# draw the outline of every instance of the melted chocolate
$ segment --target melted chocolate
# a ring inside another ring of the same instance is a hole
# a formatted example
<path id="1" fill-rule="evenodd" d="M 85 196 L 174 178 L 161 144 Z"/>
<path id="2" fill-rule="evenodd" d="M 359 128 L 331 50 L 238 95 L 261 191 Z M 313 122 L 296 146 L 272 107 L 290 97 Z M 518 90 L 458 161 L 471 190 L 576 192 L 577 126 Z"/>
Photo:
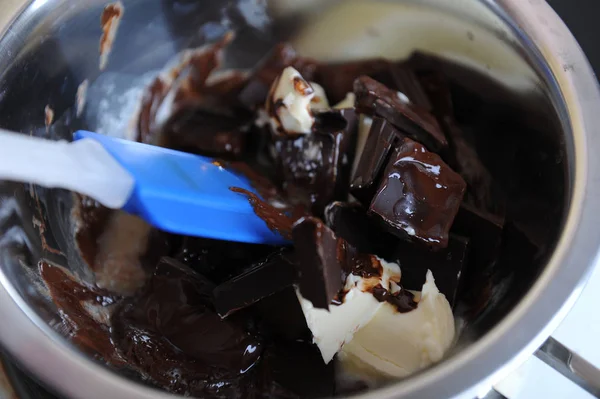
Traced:
<path id="1" fill-rule="evenodd" d="M 396 293 L 392 293 L 387 290 L 380 285 L 378 285 L 372 289 L 372 293 L 375 298 L 380 302 L 387 302 L 394 306 L 396 310 L 400 313 L 407 313 L 417 308 L 418 304 L 414 300 L 414 294 L 402 288 Z"/>
<path id="2" fill-rule="evenodd" d="M 65 270 L 41 260 L 39 267 L 41 277 L 48 289 L 52 300 L 60 311 L 62 322 L 59 328 L 62 333 L 66 333 L 71 340 L 84 351 L 94 357 L 116 366 L 123 366 L 127 360 L 122 358 L 111 341 L 108 319 L 114 305 L 118 298 L 103 290 L 88 286 L 79 282 Z"/>
<path id="3" fill-rule="evenodd" d="M 397 148 L 385 171 L 383 179 L 369 207 L 369 213 L 381 220 L 393 234 L 425 244 L 433 248 L 446 248 L 449 231 L 460 206 L 466 185 L 462 178 L 448 167 L 437 155 L 426 150 L 424 146 L 406 138 L 401 146 Z"/>
<path id="4" fill-rule="evenodd" d="M 214 285 L 203 277 L 173 259 L 163 258 L 143 294 L 122 304 L 120 309 L 113 317 L 113 340 L 128 361 L 148 375 L 154 382 L 167 387 L 173 392 L 183 394 L 219 396 L 237 393 L 243 384 L 244 375 L 256 365 L 262 352 L 262 344 L 234 323 L 221 320 L 212 307 L 212 292 Z"/>
<path id="5" fill-rule="evenodd" d="M 285 209 L 281 210 L 261 199 L 255 194 L 242 188 L 232 187 L 231 190 L 238 193 L 245 195 L 253 208 L 256 215 L 262 219 L 272 231 L 278 233 L 283 237 L 287 239 L 291 239 L 292 228 L 296 220 L 294 217 L 287 214 Z"/>

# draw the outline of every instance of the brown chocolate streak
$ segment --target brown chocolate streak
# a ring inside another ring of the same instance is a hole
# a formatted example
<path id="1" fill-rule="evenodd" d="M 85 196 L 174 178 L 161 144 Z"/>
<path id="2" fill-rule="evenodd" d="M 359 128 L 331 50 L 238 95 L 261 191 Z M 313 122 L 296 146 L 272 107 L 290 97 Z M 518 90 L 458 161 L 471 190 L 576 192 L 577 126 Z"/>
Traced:
<path id="1" fill-rule="evenodd" d="M 253 208 L 256 215 L 264 221 L 271 230 L 278 233 L 285 238 L 291 240 L 292 228 L 296 220 L 282 212 L 250 191 L 236 187 L 230 187 L 231 191 L 245 195 Z"/>

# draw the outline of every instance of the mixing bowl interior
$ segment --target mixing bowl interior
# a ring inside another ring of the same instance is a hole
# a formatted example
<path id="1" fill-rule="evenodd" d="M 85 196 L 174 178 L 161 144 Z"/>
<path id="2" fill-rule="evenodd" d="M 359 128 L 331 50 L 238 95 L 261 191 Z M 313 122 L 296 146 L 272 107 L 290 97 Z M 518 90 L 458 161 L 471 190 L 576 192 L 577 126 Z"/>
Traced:
<path id="1" fill-rule="evenodd" d="M 456 112 L 471 124 L 474 134 L 473 140 L 485 164 L 506 195 L 507 226 L 499 262 L 484 270 L 471 270 L 479 276 L 475 293 L 479 302 L 475 311 L 472 306 L 457 309 L 464 322 L 455 352 L 465 350 L 505 318 L 536 281 L 553 252 L 567 212 L 572 171 L 569 132 L 560 119 L 562 106 L 541 66 L 529 61 L 527 54 L 507 27 L 484 6 L 474 1 L 461 1 L 451 6 L 444 1 L 398 2 L 384 1 L 350 7 L 354 3 L 273 1 L 266 10 L 249 1 L 125 0 L 125 13 L 105 72 L 98 69 L 98 44 L 101 33 L 100 18 L 105 1 L 35 0 L 26 7 L 0 42 L 0 127 L 35 136 L 69 139 L 72 132 L 81 128 L 132 138 L 132 124 L 144 86 L 183 49 L 197 47 L 219 37 L 228 30 L 236 31 L 236 37 L 227 56 L 226 65 L 249 69 L 277 42 L 290 39 L 302 54 L 330 61 L 381 56 L 397 59 L 409 57 L 415 48 L 467 65 L 472 71 L 448 63 L 444 69 L 449 78 L 466 83 L 466 93 L 457 93 Z M 72 197 L 68 192 L 5 182 L 1 184 L 0 231 L 0 268 L 15 291 L 27 304 L 27 312 L 47 334 L 66 333 L 52 329 L 61 320 L 39 277 L 38 263 L 42 258 L 66 267 L 85 280 L 93 283 L 93 274 L 75 250 L 71 217 Z M 86 79 L 89 83 L 86 110 L 78 117 L 75 110 L 77 88 Z M 47 105 L 54 111 L 54 124 L 45 125 Z M 479 126 L 486 126 L 485 136 Z"/>

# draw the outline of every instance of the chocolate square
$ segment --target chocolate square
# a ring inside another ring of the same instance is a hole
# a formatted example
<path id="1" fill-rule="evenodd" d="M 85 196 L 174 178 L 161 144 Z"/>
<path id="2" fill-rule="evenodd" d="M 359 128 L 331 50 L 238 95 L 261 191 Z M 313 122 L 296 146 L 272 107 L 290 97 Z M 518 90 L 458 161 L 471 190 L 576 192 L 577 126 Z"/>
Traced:
<path id="1" fill-rule="evenodd" d="M 392 90 L 371 78 L 362 75 L 354 83 L 354 92 L 356 96 L 356 107 L 358 112 L 379 116 L 386 119 L 404 133 L 423 144 L 433 152 L 443 152 L 448 145 L 447 141 L 436 119 L 424 109 L 414 104 L 404 102 L 400 97 L 397 91 Z"/>
<path id="2" fill-rule="evenodd" d="M 410 102 L 420 107 L 428 112 L 432 112 L 433 106 L 425 90 L 413 69 L 401 63 L 398 63 L 390 65 L 390 72 L 392 79 L 394 88 L 407 96 Z"/>
<path id="3" fill-rule="evenodd" d="M 317 308 L 328 309 L 331 302 L 336 296 L 343 286 L 343 272 L 345 259 L 346 243 L 343 239 L 339 238 L 319 219 L 312 217 L 306 217 L 297 222 L 292 233 L 299 272 L 299 286 L 302 296 L 312 302 L 313 306 Z"/>
<path id="4" fill-rule="evenodd" d="M 290 251 L 282 250 L 269 256 L 228 281 L 216 287 L 213 292 L 215 309 L 221 318 L 225 318 L 237 311 L 248 307 L 264 298 L 292 285 L 297 279 L 297 272 Z"/>
<path id="5" fill-rule="evenodd" d="M 288 198 L 296 204 L 301 204 L 311 208 L 312 213 L 319 216 L 323 214 L 325 206 L 335 200 L 343 200 L 348 197 L 350 174 L 356 146 L 357 119 L 353 109 L 343 109 L 318 114 L 313 134 L 276 140 L 274 144 L 274 154 L 282 186 Z"/>
<path id="6" fill-rule="evenodd" d="M 438 251 L 431 251 L 400 240 L 395 247 L 395 253 L 387 258 L 399 264 L 402 271 L 401 285 L 406 289 L 420 291 L 425 282 L 427 270 L 431 270 L 437 287 L 446 297 L 452 307 L 456 304 L 468 263 L 469 253 L 469 239 L 461 236 L 450 235 L 448 247 Z"/>
<path id="7" fill-rule="evenodd" d="M 352 182 L 350 188 L 353 195 L 362 202 L 368 205 L 374 194 L 377 188 L 378 182 L 387 163 L 393 146 L 402 136 L 398 130 L 384 118 L 374 117 L 362 154 L 355 172 L 352 178 Z"/>
<path id="8" fill-rule="evenodd" d="M 309 329 L 302 309 L 296 293 L 296 289 L 292 286 L 288 286 L 271 295 L 264 298 L 255 304 L 252 309 L 256 313 L 275 336 L 288 341 L 305 340 L 311 341 L 312 335 Z"/>
<path id="9" fill-rule="evenodd" d="M 381 220 L 390 232 L 402 238 L 408 238 L 413 241 L 422 243 L 434 249 L 446 248 L 448 241 L 448 234 L 461 203 L 466 187 L 464 180 L 446 164 L 442 160 L 439 156 L 429 151 L 422 145 L 406 137 L 403 142 L 395 151 L 384 173 L 383 178 L 369 208 L 369 214 Z"/>
<path id="10" fill-rule="evenodd" d="M 389 233 L 375 220 L 367 215 L 367 210 L 361 205 L 357 203 L 335 202 L 329 205 L 325 211 L 325 220 L 327 224 L 335 233 L 339 237 L 343 238 L 352 246 L 362 253 L 373 254 L 386 258 L 386 256 L 392 254 L 399 240 L 397 237 Z"/>

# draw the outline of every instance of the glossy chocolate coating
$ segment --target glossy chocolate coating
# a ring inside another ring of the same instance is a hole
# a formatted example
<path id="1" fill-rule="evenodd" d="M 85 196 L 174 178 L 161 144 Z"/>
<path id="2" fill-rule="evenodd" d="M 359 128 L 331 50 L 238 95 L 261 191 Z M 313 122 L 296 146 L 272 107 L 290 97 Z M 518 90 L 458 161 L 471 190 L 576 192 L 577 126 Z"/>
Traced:
<path id="1" fill-rule="evenodd" d="M 408 238 L 436 249 L 445 248 L 448 242 L 448 234 L 462 200 L 466 186 L 464 180 L 447 165 L 437 155 L 426 150 L 424 146 L 410 139 L 406 138 L 395 151 L 387 167 L 379 187 L 369 207 L 369 214 L 382 221 L 389 231 L 403 238 Z"/>
<path id="2" fill-rule="evenodd" d="M 279 291 L 292 285 L 297 279 L 297 271 L 292 259 L 292 254 L 286 251 L 282 251 L 270 255 L 265 259 L 252 266 L 240 274 L 226 282 L 216 287 L 213 292 L 214 299 L 214 303 L 217 313 L 224 318 L 239 310 L 246 308 Z"/>
<path id="3" fill-rule="evenodd" d="M 436 119 L 424 109 L 401 100 L 397 92 L 390 89 L 384 85 L 366 76 L 361 76 L 354 82 L 354 92 L 356 96 L 356 107 L 359 112 L 380 116 L 396 126 L 402 132 L 422 143 L 431 151 L 438 152 L 444 151 L 448 144 L 446 139 Z"/>

